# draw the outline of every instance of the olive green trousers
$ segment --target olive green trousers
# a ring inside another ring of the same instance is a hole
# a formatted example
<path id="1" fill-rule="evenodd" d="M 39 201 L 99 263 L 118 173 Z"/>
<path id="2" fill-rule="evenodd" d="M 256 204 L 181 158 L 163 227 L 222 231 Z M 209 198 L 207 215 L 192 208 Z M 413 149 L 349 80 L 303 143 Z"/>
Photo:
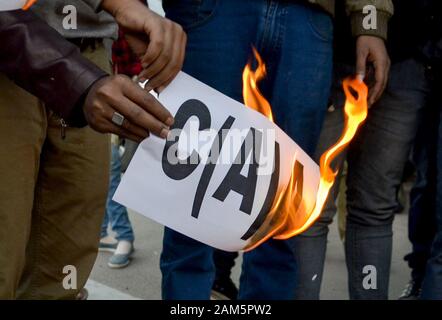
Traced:
<path id="1" fill-rule="evenodd" d="M 49 110 L 35 97 L 18 87 L 5 76 L 0 73 L 0 299 L 72 299 L 85 284 L 90 274 L 97 255 L 101 222 L 103 218 L 108 187 L 110 152 L 110 137 L 95 132 L 88 128 L 65 128 L 65 139 L 62 139 L 60 119 Z M 109 59 L 102 45 L 94 50 L 88 50 L 83 54 L 105 70 L 110 71 Z"/>

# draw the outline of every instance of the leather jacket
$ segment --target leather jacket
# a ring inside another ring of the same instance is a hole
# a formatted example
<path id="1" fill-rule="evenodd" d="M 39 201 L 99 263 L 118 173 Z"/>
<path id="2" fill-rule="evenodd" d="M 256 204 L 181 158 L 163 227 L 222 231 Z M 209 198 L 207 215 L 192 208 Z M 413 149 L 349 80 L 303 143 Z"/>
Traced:
<path id="1" fill-rule="evenodd" d="M 90 61 L 83 57 L 76 46 L 66 40 L 58 33 L 30 11 L 16 10 L 18 11 L 0 12 L 0 72 L 5 74 L 18 85 L 43 101 L 46 105 L 71 126 L 81 126 L 86 125 L 82 110 L 83 101 L 90 87 L 98 80 L 108 75 Z"/>

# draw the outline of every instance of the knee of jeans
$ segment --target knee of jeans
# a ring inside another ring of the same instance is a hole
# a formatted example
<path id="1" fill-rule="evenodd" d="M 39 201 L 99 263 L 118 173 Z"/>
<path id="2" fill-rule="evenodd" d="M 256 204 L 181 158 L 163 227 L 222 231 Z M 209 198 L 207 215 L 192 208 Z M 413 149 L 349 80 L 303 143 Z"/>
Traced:
<path id="1" fill-rule="evenodd" d="M 328 211 L 324 210 L 320 217 L 305 231 L 301 234 L 301 236 L 308 237 L 318 237 L 323 236 L 328 234 L 329 229 L 329 225 L 332 223 L 333 219 L 333 215 L 330 215 Z"/>
<path id="2" fill-rule="evenodd" d="M 360 185 L 352 186 L 349 182 L 347 185 L 347 210 L 348 212 L 347 221 L 351 221 L 357 224 L 369 226 L 387 225 L 392 223 L 395 211 L 398 205 L 396 193 L 391 192 L 387 192 L 387 190 L 382 190 L 376 187 L 376 185 L 372 185 L 372 188 L 366 188 Z"/>
<path id="3" fill-rule="evenodd" d="M 347 204 L 348 213 L 347 218 L 347 222 L 349 222 L 363 226 L 380 226 L 391 225 L 393 221 L 394 217 L 394 207 L 370 206 L 364 206 L 364 203 L 357 204 L 353 203 L 351 204 Z"/>
<path id="4" fill-rule="evenodd" d="M 347 204 L 347 224 L 351 224 L 359 226 L 368 227 L 372 227 L 391 226 L 393 222 L 394 216 L 394 208 L 387 208 L 364 206 L 363 202 L 359 204 Z"/>

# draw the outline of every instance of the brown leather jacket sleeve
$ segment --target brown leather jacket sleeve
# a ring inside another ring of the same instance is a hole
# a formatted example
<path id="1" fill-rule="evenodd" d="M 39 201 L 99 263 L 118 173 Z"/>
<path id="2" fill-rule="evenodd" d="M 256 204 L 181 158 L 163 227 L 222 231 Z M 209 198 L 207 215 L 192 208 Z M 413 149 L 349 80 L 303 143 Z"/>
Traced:
<path id="1" fill-rule="evenodd" d="M 45 104 L 70 125 L 77 126 L 82 126 L 86 124 L 83 116 L 82 107 L 83 100 L 92 84 L 108 74 L 81 55 L 77 47 L 67 41 L 43 21 L 31 12 L 19 10 L 18 11 L 0 12 L 0 72 L 4 73 L 18 85 L 42 100 Z"/>

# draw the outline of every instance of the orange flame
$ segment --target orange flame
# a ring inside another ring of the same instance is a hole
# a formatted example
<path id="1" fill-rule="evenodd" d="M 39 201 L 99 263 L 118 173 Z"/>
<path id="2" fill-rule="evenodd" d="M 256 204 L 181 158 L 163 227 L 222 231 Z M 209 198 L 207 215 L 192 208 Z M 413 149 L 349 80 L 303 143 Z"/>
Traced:
<path id="1" fill-rule="evenodd" d="M 36 0 L 27 0 L 27 1 L 23 7 L 22 8 L 23 10 L 27 10 L 36 2 L 38 1 Z"/>
<path id="2" fill-rule="evenodd" d="M 306 212 L 305 206 L 297 191 L 300 174 L 294 161 L 291 178 L 287 187 L 279 192 L 263 224 L 252 238 L 245 251 L 252 250 L 271 237 L 278 239 L 287 239 L 301 233 L 310 227 L 320 215 L 324 206 L 337 174 L 331 167 L 333 160 L 341 153 L 354 137 L 360 124 L 367 118 L 367 98 L 368 90 L 366 85 L 360 80 L 348 78 L 343 81 L 343 87 L 346 97 L 345 108 L 345 126 L 341 136 L 335 144 L 322 154 L 320 161 L 320 180 L 314 207 L 310 212 Z M 243 74 L 243 92 L 245 104 L 255 110 L 264 114 L 273 122 L 271 106 L 259 91 L 256 84 L 265 74 L 265 66 L 255 49 L 254 51 L 255 56 L 258 62 L 258 68 L 256 72 L 251 71 L 250 62 L 246 67 Z M 356 93 L 357 97 L 352 94 L 351 89 Z"/>
<path id="3" fill-rule="evenodd" d="M 271 107 L 268 101 L 267 101 L 259 90 L 257 86 L 258 81 L 262 80 L 266 75 L 266 67 L 262 59 L 255 48 L 253 48 L 253 52 L 258 64 L 256 71 L 252 71 L 251 62 L 247 64 L 243 72 L 243 94 L 244 104 L 249 107 L 263 114 L 273 122 L 273 116 Z"/>

